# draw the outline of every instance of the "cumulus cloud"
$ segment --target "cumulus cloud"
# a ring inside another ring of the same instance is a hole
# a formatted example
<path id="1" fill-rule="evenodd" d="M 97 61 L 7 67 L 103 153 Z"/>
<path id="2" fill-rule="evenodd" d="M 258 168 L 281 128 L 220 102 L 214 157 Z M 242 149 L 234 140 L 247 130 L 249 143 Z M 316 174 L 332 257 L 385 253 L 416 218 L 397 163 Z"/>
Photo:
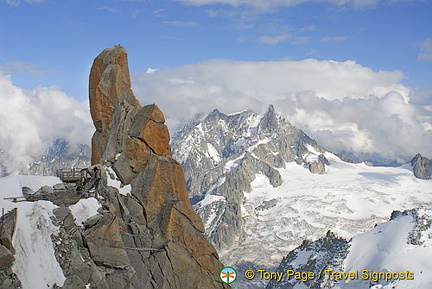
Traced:
<path id="1" fill-rule="evenodd" d="M 432 140 L 431 120 L 432 111 L 424 108 L 420 103 L 431 94 L 423 92 L 416 95 L 416 103 L 411 102 L 412 91 L 400 83 L 404 76 L 400 71 L 376 71 L 352 61 L 340 62 L 309 59 L 301 61 L 248 62 L 243 61 L 212 60 L 167 70 L 161 70 L 151 74 L 133 74 L 134 91 L 142 103 L 157 103 L 164 111 L 168 124 L 172 131 L 182 118 L 191 118 L 197 113 L 207 113 L 216 107 L 227 114 L 250 108 L 261 114 L 269 104 L 274 104 L 280 113 L 293 124 L 303 129 L 324 146 L 333 151 L 350 151 L 366 153 L 379 153 L 383 156 L 401 161 L 406 160 L 418 152 L 432 157 L 432 149 L 429 144 Z"/>
<path id="2" fill-rule="evenodd" d="M 2 105 L 0 111 L 0 149 L 4 149 L 4 155 L 9 169 L 17 169 L 29 161 L 31 156 L 42 152 L 51 144 L 54 139 L 63 137 L 72 143 L 89 143 L 93 129 L 92 126 L 87 102 L 80 102 L 72 97 L 68 96 L 57 87 L 38 87 L 30 91 L 26 91 L 12 84 L 11 76 L 0 74 L 0 102 Z"/>

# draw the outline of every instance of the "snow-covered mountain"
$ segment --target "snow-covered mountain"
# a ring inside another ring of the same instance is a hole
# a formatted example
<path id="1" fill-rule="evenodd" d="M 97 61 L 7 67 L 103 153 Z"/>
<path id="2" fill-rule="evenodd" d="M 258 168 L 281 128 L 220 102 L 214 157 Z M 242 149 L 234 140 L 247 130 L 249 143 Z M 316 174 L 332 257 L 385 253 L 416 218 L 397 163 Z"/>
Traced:
<path id="1" fill-rule="evenodd" d="M 89 146 L 85 144 L 71 144 L 65 139 L 61 138 L 53 141 L 52 145 L 48 148 L 44 154 L 34 156 L 32 162 L 22 169 L 22 173 L 30 175 L 53 176 L 56 174 L 56 170 L 60 168 L 84 168 L 90 166 L 91 150 Z"/>
<path id="2" fill-rule="evenodd" d="M 56 170 L 62 168 L 84 168 L 90 166 L 91 154 L 91 148 L 86 144 L 72 144 L 65 139 L 61 138 L 53 141 L 51 146 L 48 147 L 44 153 L 37 155 L 31 157 L 32 161 L 21 168 L 19 173 L 27 175 L 52 176 L 56 176 Z M 10 174 L 16 173 L 10 166 L 5 157 L 5 151 L 0 149 L 0 177 L 4 177 Z M 13 148 L 7 148 L 7 150 L 13 150 Z"/>
<path id="3" fill-rule="evenodd" d="M 414 176 L 411 164 L 395 167 L 375 167 L 362 163 L 351 163 L 343 161 L 334 154 L 325 150 L 300 130 L 276 115 L 271 105 L 265 115 L 258 115 L 250 111 L 227 115 L 215 110 L 203 119 L 198 118 L 186 124 L 174 135 L 172 145 L 175 157 L 183 166 L 194 207 L 204 221 L 207 236 L 219 250 L 222 261 L 226 264 L 238 268 L 240 276 L 232 288 L 255 288 L 266 285 L 266 280 L 247 281 L 242 275 L 246 269 L 275 269 L 283 256 L 307 239 L 316 240 L 325 236 L 328 229 L 347 240 L 358 234 L 369 231 L 378 223 L 385 222 L 393 210 L 404 210 L 432 204 L 432 188 L 430 180 L 419 180 Z"/>
<path id="4" fill-rule="evenodd" d="M 294 162 L 312 172 L 321 174 L 325 172 L 325 165 L 327 161 L 323 155 L 318 152 L 326 152 L 300 130 L 294 127 L 282 118 L 276 116 L 272 105 L 264 115 L 258 115 L 250 111 L 230 115 L 226 115 L 216 110 L 212 111 L 201 123 L 195 120 L 184 126 L 174 135 L 172 143 L 174 156 L 181 164 L 185 171 L 185 176 L 192 201 L 207 227 L 207 235 L 219 249 L 227 248 L 234 244 L 239 235 L 243 219 L 240 207 L 244 199 L 244 193 L 252 190 L 251 184 L 257 174 L 262 174 L 268 179 L 272 187 L 279 187 L 283 182 L 278 168 L 283 168 L 286 163 Z M 311 150 L 317 153 L 312 155 Z"/>
<path id="5" fill-rule="evenodd" d="M 432 277 L 429 273 L 431 269 L 432 251 L 432 209 L 427 209 L 414 209 L 401 212 L 397 211 L 393 212 L 389 221 L 379 224 L 370 231 L 356 236 L 349 241 L 337 237 L 329 231 L 325 237 L 313 242 L 304 241 L 302 245 L 293 250 L 284 258 L 276 271 L 283 274 L 282 280 L 271 280 L 266 288 L 270 289 L 283 288 L 356 288 L 360 289 L 379 288 L 432 288 Z M 305 281 L 292 275 L 288 277 L 284 272 L 312 272 L 317 274 Z"/>

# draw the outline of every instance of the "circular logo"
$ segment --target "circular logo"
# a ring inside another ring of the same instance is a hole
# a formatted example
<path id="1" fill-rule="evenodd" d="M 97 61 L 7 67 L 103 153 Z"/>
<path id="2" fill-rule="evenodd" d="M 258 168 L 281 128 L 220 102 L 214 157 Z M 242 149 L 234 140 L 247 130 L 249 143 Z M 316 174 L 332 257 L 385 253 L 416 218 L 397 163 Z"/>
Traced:
<path id="1" fill-rule="evenodd" d="M 235 281 L 237 277 L 237 273 L 235 269 L 232 267 L 227 266 L 227 267 L 222 268 L 219 275 L 222 282 L 226 284 L 230 284 L 234 282 Z"/>
<path id="2" fill-rule="evenodd" d="M 246 270 L 245 273 L 245 277 L 250 280 L 253 279 L 254 279 L 255 275 L 255 272 L 252 270 Z"/>

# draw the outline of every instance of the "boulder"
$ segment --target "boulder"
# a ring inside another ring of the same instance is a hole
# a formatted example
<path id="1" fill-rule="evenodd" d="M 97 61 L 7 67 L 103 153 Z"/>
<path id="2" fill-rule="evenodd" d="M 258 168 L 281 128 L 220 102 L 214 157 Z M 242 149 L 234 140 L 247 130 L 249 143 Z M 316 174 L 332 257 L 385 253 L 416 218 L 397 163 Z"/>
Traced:
<path id="1" fill-rule="evenodd" d="M 78 289 L 83 288 L 81 289 L 87 288 L 86 285 L 78 276 L 74 275 L 70 277 L 69 277 L 65 280 L 64 284 L 62 287 L 62 289 Z"/>
<path id="2" fill-rule="evenodd" d="M 103 215 L 96 224 L 89 228 L 86 233 L 85 238 L 91 257 L 96 264 L 114 268 L 119 268 L 123 269 L 130 265 L 130 261 L 124 247 L 122 238 L 120 234 L 118 218 L 109 213 Z"/>
<path id="3" fill-rule="evenodd" d="M 312 163 L 309 163 L 309 169 L 311 173 L 318 174 L 325 174 L 326 170 L 325 171 L 325 166 L 330 164 L 323 154 L 320 154 L 317 161 L 313 161 Z"/>

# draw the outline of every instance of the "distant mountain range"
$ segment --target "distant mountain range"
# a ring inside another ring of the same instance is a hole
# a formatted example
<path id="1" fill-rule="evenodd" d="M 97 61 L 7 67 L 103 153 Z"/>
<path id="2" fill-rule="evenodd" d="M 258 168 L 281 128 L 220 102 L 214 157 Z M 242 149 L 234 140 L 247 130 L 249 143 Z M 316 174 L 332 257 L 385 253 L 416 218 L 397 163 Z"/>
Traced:
<path id="1" fill-rule="evenodd" d="M 272 105 L 268 109 L 262 116 L 248 110 L 228 115 L 215 109 L 206 117 L 198 116 L 181 124 L 173 135 L 171 143 L 174 157 L 183 167 L 191 201 L 195 210 L 204 221 L 207 237 L 217 249 L 224 263 L 238 268 L 240 276 L 232 288 L 247 288 L 253 284 L 254 288 L 290 288 L 296 284 L 291 282 L 267 284 L 267 280 L 246 280 L 241 273 L 247 269 L 300 268 L 293 265 L 298 255 L 331 244 L 332 249 L 343 248 L 337 254 L 333 252 L 317 253 L 316 261 L 325 264 L 338 264 L 341 269 L 350 245 L 349 239 L 372 230 L 376 224 L 386 221 L 393 210 L 405 211 L 432 204 L 431 183 L 432 161 L 418 154 L 409 163 L 396 167 L 375 167 L 370 164 L 384 161 L 378 157 L 368 159 L 372 162 L 363 163 L 351 153 L 334 154 L 323 148 L 301 130 L 293 126 L 289 122 L 277 115 Z M 77 167 L 86 167 L 90 165 L 91 151 L 87 145 L 71 146 L 65 139 L 57 139 L 45 154 L 34 156 L 34 161 L 21 171 L 26 174 L 39 175 L 55 175 L 56 168 Z M 7 168 L 0 151 L 0 171 L 6 175 Z M 301 283 L 312 288 L 318 283 Z M 312 266 L 308 258 L 303 266 Z M 386 165 L 397 165 L 390 162 Z"/>
<path id="2" fill-rule="evenodd" d="M 90 166 L 91 149 L 87 144 L 75 145 L 71 145 L 66 139 L 55 139 L 51 147 L 49 147 L 45 153 L 34 157 L 34 161 L 21 170 L 24 174 L 35 175 L 55 175 L 57 169 L 62 168 L 73 168 L 71 167 L 82 168 Z"/>
<path id="3" fill-rule="evenodd" d="M 393 210 L 405 210 L 432 203 L 429 180 L 421 181 L 414 176 L 425 179 L 430 179 L 430 162 L 419 154 L 411 162 L 398 167 L 375 167 L 368 163 L 341 160 L 338 156 L 326 150 L 300 130 L 276 114 L 272 105 L 267 111 L 262 116 L 250 111 L 227 115 L 215 109 L 207 117 L 198 117 L 183 124 L 173 136 L 172 146 L 175 158 L 183 165 L 192 203 L 204 222 L 207 236 L 215 246 L 225 264 L 235 266 L 241 272 L 247 269 L 276 269 L 282 257 L 299 245 L 306 239 L 315 240 L 322 238 L 328 230 L 347 240 L 358 234 L 371 230 L 375 224 L 386 221 Z M 241 276 L 233 288 L 266 287 L 266 279 L 250 281 Z"/>
<path id="4" fill-rule="evenodd" d="M 28 175 L 51 176 L 56 176 L 56 170 L 62 168 L 84 168 L 90 166 L 91 154 L 91 148 L 86 144 L 71 144 L 66 140 L 62 138 L 53 141 L 52 145 L 43 153 L 32 157 L 33 161 L 22 167 L 20 173 Z M 4 156 L 5 152 L 0 149 L 0 177 L 6 176 L 11 173 Z"/>

